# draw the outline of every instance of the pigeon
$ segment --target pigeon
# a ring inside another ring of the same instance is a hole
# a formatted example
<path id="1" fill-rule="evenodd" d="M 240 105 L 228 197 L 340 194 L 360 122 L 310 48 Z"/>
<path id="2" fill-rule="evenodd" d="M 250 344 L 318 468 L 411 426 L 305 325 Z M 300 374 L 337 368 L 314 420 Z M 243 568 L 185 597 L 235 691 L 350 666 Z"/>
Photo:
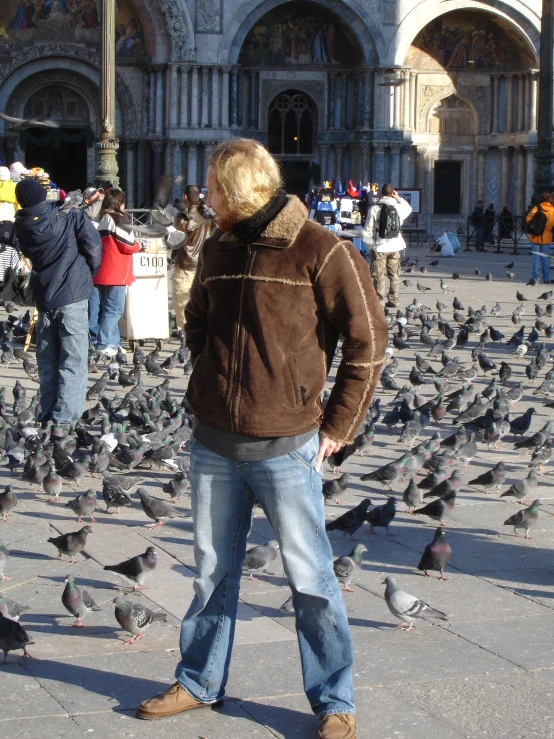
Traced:
<path id="1" fill-rule="evenodd" d="M 341 502 L 337 497 L 347 489 L 350 477 L 350 473 L 343 473 L 339 478 L 325 481 L 322 486 L 322 492 L 326 503 L 332 502 L 339 503 Z"/>
<path id="2" fill-rule="evenodd" d="M 78 515 L 78 522 L 82 522 L 82 516 L 90 516 L 91 522 L 96 522 L 92 514 L 95 511 L 97 502 L 95 490 L 89 489 L 86 493 L 78 495 L 75 499 L 68 501 L 64 506 L 70 508 Z"/>
<path id="3" fill-rule="evenodd" d="M 454 454 L 454 458 L 464 461 L 464 465 L 466 468 L 469 463 L 476 455 L 478 450 L 475 431 L 471 430 L 467 442 L 461 445 L 459 449 Z"/>
<path id="4" fill-rule="evenodd" d="M 12 579 L 11 577 L 7 577 L 4 573 L 4 569 L 9 556 L 9 552 L 8 547 L 4 544 L 0 542 L 0 581 L 8 581 Z"/>
<path id="5" fill-rule="evenodd" d="M 439 521 L 442 526 L 448 525 L 443 520 L 450 512 L 455 505 L 456 495 L 456 491 L 452 490 L 447 495 L 442 498 L 437 499 L 420 508 L 413 511 L 413 515 L 425 515 L 434 520 Z"/>
<path id="6" fill-rule="evenodd" d="M 37 127 L 42 129 L 59 128 L 60 124 L 55 121 L 47 119 L 42 120 L 34 119 L 26 119 L 9 116 L 3 113 L 0 113 L 0 118 L 6 122 L 12 124 L 8 130 L 11 132 L 20 132 L 28 129 Z"/>
<path id="7" fill-rule="evenodd" d="M 403 494 L 403 501 L 408 508 L 408 512 L 412 512 L 412 510 L 421 505 L 423 501 L 423 495 L 414 478 L 412 477 L 407 488 L 406 489 Z"/>
<path id="8" fill-rule="evenodd" d="M 434 538 L 432 542 L 426 546 L 419 563 L 417 569 L 424 572 L 424 576 L 428 576 L 428 570 L 440 571 L 440 580 L 443 581 L 447 579 L 444 575 L 444 569 L 452 554 L 452 550 L 446 539 L 445 532 L 441 527 L 436 529 Z"/>
<path id="9" fill-rule="evenodd" d="M 124 490 L 115 485 L 109 484 L 105 479 L 102 491 L 102 496 L 106 504 L 106 511 L 108 514 L 111 508 L 115 508 L 118 515 L 120 507 L 132 507 L 133 504 L 131 499 Z"/>
<path id="10" fill-rule="evenodd" d="M 113 601 L 115 608 L 115 618 L 123 629 L 132 635 L 131 639 L 125 642 L 126 646 L 143 637 L 143 631 L 155 622 L 166 622 L 167 618 L 167 614 L 161 611 L 155 612 L 143 605 L 117 596 Z"/>
<path id="11" fill-rule="evenodd" d="M 270 565 L 277 557 L 277 552 L 279 548 L 279 543 L 275 540 L 270 540 L 265 545 L 261 545 L 250 548 L 246 553 L 243 564 L 243 570 L 249 572 L 249 580 L 257 580 L 253 573 L 266 573 L 270 575 L 277 574 L 267 569 Z"/>
<path id="12" fill-rule="evenodd" d="M 103 570 L 116 572 L 123 575 L 134 582 L 133 590 L 144 589 L 145 587 L 144 583 L 148 575 L 156 568 L 157 560 L 157 554 L 156 550 L 153 546 L 149 546 L 144 553 L 131 558 L 118 564 L 105 566 Z"/>
<path id="13" fill-rule="evenodd" d="M 514 496 L 522 505 L 524 499 L 535 494 L 538 488 L 538 474 L 535 469 L 531 469 L 528 474 L 527 478 L 521 479 L 512 484 L 510 488 L 501 494 L 500 497 Z"/>
<path id="14" fill-rule="evenodd" d="M 389 463 L 371 472 L 366 474 L 361 477 L 361 481 L 377 481 L 388 487 L 392 491 L 392 486 L 402 475 L 410 454 L 406 453 L 398 460 Z"/>
<path id="15" fill-rule="evenodd" d="M 15 493 L 10 485 L 7 485 L 3 493 L 0 493 L 0 516 L 2 516 L 3 521 L 7 523 L 9 514 L 17 505 L 17 497 Z"/>
<path id="16" fill-rule="evenodd" d="M 4 659 L 2 664 L 6 664 L 9 651 L 23 649 L 23 657 L 28 659 L 31 655 L 26 650 L 27 645 L 33 644 L 24 628 L 17 622 L 0 614 L 0 649 L 4 654 Z"/>
<path id="17" fill-rule="evenodd" d="M 359 505 L 338 517 L 333 521 L 326 524 L 326 531 L 341 531 L 352 538 L 354 534 L 363 524 L 366 517 L 367 509 L 372 503 L 369 498 L 365 498 Z"/>
<path id="18" fill-rule="evenodd" d="M 499 462 L 496 466 L 468 482 L 468 485 L 476 485 L 485 487 L 485 494 L 488 494 L 490 488 L 500 487 L 504 483 L 505 477 L 505 466 L 504 462 Z"/>
<path id="19" fill-rule="evenodd" d="M 395 580 L 392 576 L 387 576 L 383 582 L 386 586 L 385 593 L 385 599 L 388 607 L 392 614 L 402 622 L 397 627 L 405 631 L 413 630 L 413 621 L 418 618 L 428 619 L 436 619 L 444 621 L 448 620 L 446 614 L 431 607 L 427 604 L 404 591 L 400 590 Z"/>
<path id="20" fill-rule="evenodd" d="M 136 493 L 140 499 L 144 513 L 150 518 L 156 522 L 153 528 L 158 529 L 165 523 L 165 519 L 171 519 L 177 517 L 184 517 L 175 508 L 165 501 L 151 496 L 144 488 L 138 488 Z"/>
<path id="21" fill-rule="evenodd" d="M 2 596 L 0 593 L 0 614 L 15 621 L 18 621 L 21 615 L 27 611 L 31 610 L 30 606 L 22 605 L 8 597 Z"/>
<path id="22" fill-rule="evenodd" d="M 440 497 L 442 498 L 453 490 L 458 492 L 461 486 L 461 475 L 458 470 L 454 470 L 449 478 L 443 480 L 424 494 L 423 498 L 436 497 Z"/>
<path id="23" fill-rule="evenodd" d="M 390 496 L 385 504 L 374 507 L 374 508 L 366 513 L 366 521 L 368 522 L 370 529 L 370 533 L 375 533 L 373 528 L 381 527 L 385 527 L 388 536 L 395 535 L 389 531 L 389 526 L 396 514 L 396 497 Z"/>
<path id="24" fill-rule="evenodd" d="M 118 487 L 125 491 L 131 490 L 134 486 L 142 484 L 144 479 L 139 477 L 135 477 L 125 474 L 120 475 L 110 474 L 103 472 L 102 476 L 107 483 Z"/>
<path id="25" fill-rule="evenodd" d="M 527 409 L 523 415 L 516 418 L 510 421 L 510 430 L 512 434 L 522 436 L 527 433 L 531 424 L 532 416 L 536 411 L 535 408 L 532 407 Z"/>
<path id="26" fill-rule="evenodd" d="M 78 587 L 75 583 L 73 575 L 67 575 L 65 582 L 65 587 L 61 599 L 64 606 L 77 620 L 73 625 L 76 627 L 83 627 L 82 621 L 89 611 L 99 611 L 101 610 L 87 591 Z"/>
<path id="27" fill-rule="evenodd" d="M 528 300 L 520 291 L 517 291 L 516 294 L 516 298 L 520 303 L 525 302 Z"/>
<path id="28" fill-rule="evenodd" d="M 164 485 L 162 489 L 164 493 L 169 494 L 173 500 L 178 500 L 183 497 L 188 492 L 190 485 L 187 473 L 183 471 L 180 471 L 175 474 L 174 478 Z"/>
<path id="29" fill-rule="evenodd" d="M 525 539 L 530 539 L 529 531 L 532 526 L 538 522 L 538 512 L 542 502 L 537 498 L 529 507 L 518 511 L 518 512 L 507 519 L 503 524 L 513 526 L 514 536 L 517 536 L 517 529 L 524 528 L 526 533 Z"/>
<path id="30" fill-rule="evenodd" d="M 352 582 L 354 577 L 361 568 L 363 552 L 367 550 L 364 544 L 358 543 L 353 549 L 350 555 L 340 557 L 335 560 L 333 564 L 333 568 L 338 581 L 343 584 L 346 592 L 355 592 L 349 586 Z"/>
<path id="31" fill-rule="evenodd" d="M 94 531 L 88 524 L 78 531 L 60 535 L 61 536 L 48 538 L 47 541 L 55 546 L 59 550 L 58 558 L 62 558 L 62 553 L 71 556 L 70 563 L 76 563 L 75 555 L 83 550 L 86 545 L 86 540 L 88 535 Z"/>

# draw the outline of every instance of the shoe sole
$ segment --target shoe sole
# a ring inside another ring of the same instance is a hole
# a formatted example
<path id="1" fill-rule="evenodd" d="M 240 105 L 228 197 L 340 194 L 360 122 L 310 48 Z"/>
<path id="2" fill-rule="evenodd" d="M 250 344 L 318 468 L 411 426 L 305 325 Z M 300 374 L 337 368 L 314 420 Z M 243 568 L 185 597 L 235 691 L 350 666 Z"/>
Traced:
<path id="1" fill-rule="evenodd" d="M 200 704 L 176 711 L 171 711 L 163 713 L 150 713 L 146 711 L 143 711 L 139 708 L 136 713 L 137 718 L 144 720 L 156 720 L 170 717 L 178 714 L 200 709 L 212 709 L 218 706 L 222 705 L 223 701 L 218 701 L 214 703 L 210 703 Z"/>

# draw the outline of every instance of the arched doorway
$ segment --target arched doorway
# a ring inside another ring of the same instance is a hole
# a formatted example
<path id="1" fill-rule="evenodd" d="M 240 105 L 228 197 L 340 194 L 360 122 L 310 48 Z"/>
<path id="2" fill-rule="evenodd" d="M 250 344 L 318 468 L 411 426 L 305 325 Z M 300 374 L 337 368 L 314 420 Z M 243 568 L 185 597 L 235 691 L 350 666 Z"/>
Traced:
<path id="1" fill-rule="evenodd" d="M 93 138 L 88 105 L 81 95 L 75 91 L 59 85 L 52 85 L 43 88 L 34 93 L 27 102 L 24 109 L 24 118 L 50 119 L 60 126 L 56 128 L 31 128 L 20 135 L 20 147 L 25 151 L 25 162 L 27 167 L 38 166 L 43 167 L 48 173 L 52 181 L 65 190 L 84 189 L 87 184 L 87 147 L 92 146 Z"/>
<path id="2" fill-rule="evenodd" d="M 313 175 L 313 163 L 317 126 L 317 111 L 313 100 L 303 91 L 291 89 L 279 93 L 270 103 L 268 111 L 268 149 L 281 163 L 283 177 L 287 191 L 294 194 L 304 195 L 307 190 L 310 179 Z"/>

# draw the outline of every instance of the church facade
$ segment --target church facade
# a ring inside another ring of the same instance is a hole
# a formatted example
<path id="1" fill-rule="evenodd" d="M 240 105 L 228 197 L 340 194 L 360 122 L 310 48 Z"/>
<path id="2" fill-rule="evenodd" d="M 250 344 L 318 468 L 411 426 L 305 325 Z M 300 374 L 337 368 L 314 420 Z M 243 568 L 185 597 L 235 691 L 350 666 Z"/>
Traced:
<path id="1" fill-rule="evenodd" d="M 391 183 L 400 188 L 420 191 L 422 213 L 469 213 L 477 199 L 493 203 L 497 211 L 508 203 L 514 213 L 522 212 L 532 192 L 533 150 L 536 143 L 540 2 L 536 0 L 296 0 L 292 3 L 273 0 L 118 0 L 116 15 L 116 116 L 120 178 L 130 208 L 151 204 L 160 175 L 168 171 L 184 177 L 175 187 L 176 198 L 187 183 L 204 184 L 209 153 L 216 143 L 231 136 L 249 136 L 264 142 L 280 160 L 288 189 L 299 193 L 320 180 Z M 64 190 L 93 183 L 95 148 L 100 123 L 99 88 L 100 0 L 4 0 L 0 12 L 0 110 L 13 117 L 56 120 L 58 129 L 14 131 L 0 120 L 0 159 L 44 167 Z"/>

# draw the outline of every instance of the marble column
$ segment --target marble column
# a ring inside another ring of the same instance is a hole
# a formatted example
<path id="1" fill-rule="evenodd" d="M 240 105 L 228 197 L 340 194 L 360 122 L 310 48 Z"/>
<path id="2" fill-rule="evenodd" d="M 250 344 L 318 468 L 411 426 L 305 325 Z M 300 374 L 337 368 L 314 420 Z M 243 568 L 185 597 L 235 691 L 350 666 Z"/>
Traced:
<path id="1" fill-rule="evenodd" d="M 523 145 L 526 153 L 526 168 L 524 181 L 525 183 L 525 195 L 524 202 L 526 207 L 531 201 L 534 188 L 533 184 L 534 182 L 534 154 L 535 146 Z"/>
<path id="2" fill-rule="evenodd" d="M 99 185 L 108 182 L 115 186 L 119 184 L 117 156 L 118 141 L 116 137 L 115 102 L 116 97 L 115 86 L 116 71 L 115 66 L 115 0 L 104 0 L 104 11 L 102 15 L 100 61 L 100 108 L 101 112 L 99 138 L 96 144 L 96 165 L 95 180 Z"/>
<path id="3" fill-rule="evenodd" d="M 401 85 L 396 85 L 392 88 L 393 106 L 393 117 L 392 115 L 393 128 L 397 130 L 401 128 Z"/>
<path id="4" fill-rule="evenodd" d="M 188 99 L 189 97 L 188 92 L 189 88 L 188 85 L 189 67 L 186 65 L 181 65 L 180 70 L 181 79 L 180 102 L 180 109 L 179 124 L 180 128 L 188 128 L 188 114 L 189 106 Z"/>
<path id="5" fill-rule="evenodd" d="M 229 77 L 231 69 L 230 65 L 222 67 L 221 92 L 221 128 L 229 128 L 229 85 L 230 81 Z"/>
<path id="6" fill-rule="evenodd" d="M 335 130 L 335 120 L 336 86 L 336 72 L 329 72 L 327 75 L 327 128 L 331 130 Z"/>
<path id="7" fill-rule="evenodd" d="M 493 86 L 493 93 L 492 97 L 493 103 L 493 114 L 492 133 L 498 133 L 498 113 L 499 91 L 499 76 L 491 76 L 491 83 Z"/>
<path id="8" fill-rule="evenodd" d="M 354 76 L 354 128 L 361 129 L 363 118 L 363 72 L 357 72 Z"/>
<path id="9" fill-rule="evenodd" d="M 209 141 L 204 143 L 203 148 L 203 165 L 202 169 L 203 173 L 203 183 L 206 183 L 208 164 L 212 152 L 217 142 L 215 141 Z"/>
<path id="10" fill-rule="evenodd" d="M 400 148 L 398 145 L 392 144 L 390 148 L 390 179 L 392 184 L 395 189 L 400 186 Z"/>
<path id="11" fill-rule="evenodd" d="M 201 70 L 201 125 L 202 128 L 207 128 L 209 125 L 209 79 L 210 69 L 207 67 L 202 67 Z"/>
<path id="12" fill-rule="evenodd" d="M 218 66 L 212 67 L 212 89 L 211 93 L 212 105 L 212 117 L 211 124 L 212 128 L 220 128 L 220 108 L 221 100 L 219 90 L 219 75 L 220 71 Z"/>
<path id="13" fill-rule="evenodd" d="M 197 65 L 193 65 L 191 75 L 191 120 L 190 124 L 191 128 L 199 128 L 199 123 L 198 117 L 199 109 L 199 90 L 198 67 Z"/>
<path id="14" fill-rule="evenodd" d="M 344 72 L 341 75 L 341 98 L 340 121 L 340 129 L 347 129 L 348 96 L 348 73 Z"/>
<path id="15" fill-rule="evenodd" d="M 172 64 L 170 72 L 170 92 L 169 107 L 170 105 L 169 117 L 170 127 L 177 127 L 178 115 L 179 110 L 178 105 L 179 98 L 178 79 L 178 65 Z"/>
<path id="16" fill-rule="evenodd" d="M 142 122 L 142 133 L 144 136 L 148 136 L 149 132 L 150 104 L 150 73 L 147 71 L 143 71 L 143 99 Z"/>
<path id="17" fill-rule="evenodd" d="M 524 125 L 525 127 L 524 129 L 527 133 L 530 129 L 530 108 L 529 103 L 531 92 L 531 78 L 530 74 L 525 74 L 525 89 L 524 94 L 525 106 L 524 104 L 525 115 L 524 119 L 525 121 Z"/>
<path id="18" fill-rule="evenodd" d="M 150 77 L 149 82 L 149 127 L 148 131 L 150 136 L 155 136 L 156 118 L 156 75 L 154 69 L 150 69 L 149 73 Z"/>
<path id="19" fill-rule="evenodd" d="M 344 186 L 343 175 L 343 159 L 344 151 L 346 144 L 342 143 L 337 143 L 339 144 L 335 144 L 335 159 L 336 179 L 343 181 Z"/>
<path id="20" fill-rule="evenodd" d="M 518 74 L 518 125 L 517 130 L 522 133 L 525 129 L 525 111 L 526 107 L 525 102 L 525 74 Z"/>
<path id="21" fill-rule="evenodd" d="M 401 126 L 403 130 L 408 130 L 410 127 L 409 115 L 410 115 L 410 70 L 402 70 L 402 76 L 403 82 L 401 87 L 402 105 L 402 115 Z"/>
<path id="22" fill-rule="evenodd" d="M 159 140 L 157 141 L 151 141 L 151 147 L 153 152 L 152 183 L 154 192 L 160 180 L 164 169 L 163 164 L 164 142 Z"/>
<path id="23" fill-rule="evenodd" d="M 198 145 L 193 142 L 189 142 L 188 147 L 188 167 L 187 165 L 188 173 L 188 184 L 193 185 L 198 185 Z"/>
<path id="24" fill-rule="evenodd" d="M 174 183 L 173 198 L 181 198 L 183 191 L 183 181 L 176 182 L 177 178 L 183 177 L 182 154 L 182 147 L 184 142 L 180 141 L 173 141 L 173 155 L 172 168 Z"/>
<path id="25" fill-rule="evenodd" d="M 530 113 L 530 126 L 529 128 L 530 132 L 536 132 L 537 128 L 537 92 L 538 78 L 537 73 L 533 72 L 531 76 L 530 87 L 531 85 L 530 105 L 529 103 Z"/>
<path id="26" fill-rule="evenodd" d="M 135 208 L 137 204 L 135 195 L 136 189 L 136 155 L 139 141 L 132 139 L 125 140 L 126 158 L 126 208 Z"/>
<path id="27" fill-rule="evenodd" d="M 508 162 L 509 164 L 508 155 L 508 146 L 499 146 L 499 148 L 501 159 L 501 171 L 500 194 L 500 203 L 498 203 L 498 210 L 501 210 L 505 204 L 508 204 L 509 192 L 509 179 Z"/>
<path id="28" fill-rule="evenodd" d="M 164 65 L 156 65 L 155 69 L 156 79 L 156 102 L 155 100 L 156 107 L 155 118 L 156 122 L 155 127 L 155 135 L 159 137 L 163 136 L 164 120 L 164 69 L 165 69 Z"/>
<path id="29" fill-rule="evenodd" d="M 484 200 L 485 196 L 485 157 L 489 147 L 483 146 L 479 146 L 476 150 L 477 159 L 476 178 L 475 201 L 480 200 Z"/>
<path id="30" fill-rule="evenodd" d="M 329 144 L 319 144 L 320 156 L 320 179 L 323 180 L 329 179 L 329 174 L 327 170 L 328 158 L 329 148 L 330 148 Z"/>
<path id="31" fill-rule="evenodd" d="M 416 104 L 417 86 L 417 74 L 413 73 L 410 73 L 410 97 L 409 126 L 414 133 L 417 129 L 417 108 Z"/>
<path id="32" fill-rule="evenodd" d="M 145 204 L 146 200 L 145 195 L 145 184 L 151 174 L 147 170 L 147 159 L 145 156 L 146 141 L 138 141 L 137 160 L 137 169 L 138 175 L 136 184 L 137 188 L 136 197 L 136 206 L 139 207 Z"/>
<path id="33" fill-rule="evenodd" d="M 423 189 L 424 185 L 426 166 L 425 157 L 427 150 L 427 146 L 416 146 L 417 156 L 417 168 L 416 187 Z M 422 191 L 422 197 L 424 194 Z"/>
<path id="34" fill-rule="evenodd" d="M 524 188 L 520 185 L 524 180 L 522 166 L 522 147 L 519 145 L 515 145 L 513 151 L 513 164 L 512 168 L 513 172 L 515 185 L 512 189 L 512 213 L 515 215 L 521 213 L 523 207 L 521 201 L 521 195 Z"/>
<path id="35" fill-rule="evenodd" d="M 230 94 L 231 102 L 230 106 L 231 126 L 232 128 L 236 128 L 238 124 L 238 70 L 234 67 L 231 71 L 230 80 Z"/>
<path id="36" fill-rule="evenodd" d="M 510 74 L 506 76 L 506 132 L 511 133 L 513 129 L 513 119 L 514 115 L 513 104 L 513 99 L 514 75 Z"/>
<path id="37" fill-rule="evenodd" d="M 410 146 L 402 146 L 400 150 L 400 166 L 398 186 L 406 188 L 411 186 L 411 183 L 409 175 L 409 162 Z M 405 88 L 406 91 L 406 85 Z"/>
<path id="38" fill-rule="evenodd" d="M 373 179 L 378 183 L 380 188 L 385 182 L 385 146 L 377 143 L 373 148 Z"/>
<path id="39" fill-rule="evenodd" d="M 371 104 L 372 92 L 371 84 L 372 80 L 372 71 L 368 69 L 363 72 L 363 108 L 362 127 L 365 129 L 371 128 L 371 120 L 372 108 Z"/>
<path id="40" fill-rule="evenodd" d="M 258 76 L 256 70 L 250 70 L 249 77 L 249 94 L 250 98 L 249 103 L 249 119 L 248 128 L 252 130 L 257 128 L 257 113 L 258 83 Z"/>
<path id="41" fill-rule="evenodd" d="M 360 143 L 361 167 L 361 180 L 363 185 L 367 184 L 369 180 L 370 174 L 370 164 L 369 160 L 370 152 L 370 147 L 369 142 L 364 141 Z"/>

